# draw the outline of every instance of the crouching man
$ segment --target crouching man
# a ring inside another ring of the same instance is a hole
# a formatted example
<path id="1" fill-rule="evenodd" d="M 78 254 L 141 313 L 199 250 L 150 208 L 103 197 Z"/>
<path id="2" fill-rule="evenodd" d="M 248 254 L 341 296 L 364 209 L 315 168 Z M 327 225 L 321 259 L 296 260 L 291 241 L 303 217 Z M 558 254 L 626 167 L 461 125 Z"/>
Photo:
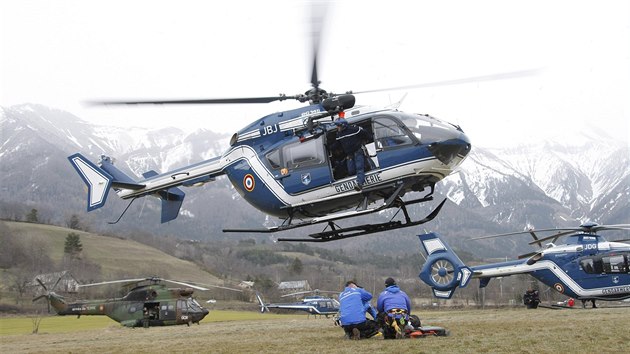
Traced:
<path id="1" fill-rule="evenodd" d="M 340 293 L 339 298 L 340 303 L 339 318 L 340 323 L 346 334 L 347 338 L 356 340 L 369 338 L 379 333 L 377 323 L 366 318 L 366 306 L 372 298 L 372 294 L 357 285 L 354 281 L 351 280 L 346 283 L 345 289 Z"/>

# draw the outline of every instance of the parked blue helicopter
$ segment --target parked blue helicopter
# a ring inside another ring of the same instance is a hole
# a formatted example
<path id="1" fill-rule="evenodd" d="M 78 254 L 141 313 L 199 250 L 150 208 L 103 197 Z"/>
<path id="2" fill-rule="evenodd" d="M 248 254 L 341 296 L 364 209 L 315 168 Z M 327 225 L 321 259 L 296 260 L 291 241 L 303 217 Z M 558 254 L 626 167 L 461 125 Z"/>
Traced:
<path id="1" fill-rule="evenodd" d="M 577 228 L 542 229 L 481 237 L 475 239 L 489 238 L 527 233 L 532 235 L 534 239 L 530 244 L 537 244 L 541 249 L 535 252 L 520 256 L 518 260 L 475 266 L 466 266 L 441 237 L 434 233 L 419 235 L 420 241 L 428 257 L 420 273 L 420 279 L 432 288 L 435 297 L 448 299 L 452 297 L 457 287 L 466 287 L 472 278 L 480 278 L 480 287 L 485 287 L 493 277 L 502 277 L 517 274 L 528 274 L 562 294 L 580 300 L 596 300 L 615 301 L 630 298 L 630 244 L 622 242 L 610 242 L 596 232 L 607 230 L 630 230 L 630 225 L 599 225 L 595 223 L 586 223 Z M 551 232 L 554 234 L 541 238 L 536 237 L 536 232 Z M 566 243 L 555 246 L 556 239 L 567 236 Z M 543 242 L 550 241 L 544 248 Z"/>
<path id="2" fill-rule="evenodd" d="M 256 297 L 260 306 L 261 313 L 269 312 L 269 308 L 273 308 L 289 310 L 304 311 L 311 315 L 323 315 L 328 318 L 328 316 L 338 314 L 340 304 L 336 299 L 319 295 L 319 293 L 325 291 L 314 290 L 316 291 L 311 291 L 317 295 L 305 296 L 301 302 L 287 303 L 265 304 L 260 294 L 257 291 Z M 284 295 L 285 296 L 292 296 L 302 294 L 307 292 L 299 292 L 301 293 L 296 293 Z"/>

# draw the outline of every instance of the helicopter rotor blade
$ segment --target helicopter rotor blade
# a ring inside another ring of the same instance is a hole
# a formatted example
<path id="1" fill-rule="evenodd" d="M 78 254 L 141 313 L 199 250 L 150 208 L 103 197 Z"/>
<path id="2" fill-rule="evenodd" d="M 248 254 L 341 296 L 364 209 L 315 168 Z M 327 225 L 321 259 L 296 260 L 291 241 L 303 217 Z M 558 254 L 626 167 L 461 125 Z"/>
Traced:
<path id="1" fill-rule="evenodd" d="M 556 241 L 556 239 L 562 236 L 570 234 L 575 232 L 575 230 L 568 230 L 570 231 L 559 232 L 556 234 L 550 235 L 528 243 L 529 245 L 536 244 L 540 244 L 545 241 L 550 240 L 552 240 L 552 243 Z"/>
<path id="2" fill-rule="evenodd" d="M 51 287 L 51 291 L 54 291 L 61 280 L 63 278 L 60 276 L 54 284 L 52 288 Z"/>
<path id="3" fill-rule="evenodd" d="M 151 280 L 151 278 L 139 278 L 135 279 L 126 279 L 109 281 L 99 282 L 98 283 L 82 284 L 78 285 L 78 287 L 88 287 L 106 285 L 111 284 L 128 283 L 141 282 L 139 281 Z"/>
<path id="4" fill-rule="evenodd" d="M 207 99 L 192 99 L 170 100 L 114 100 L 92 101 L 84 102 L 88 105 L 96 106 L 101 105 L 139 105 L 162 104 L 172 104 L 176 105 L 181 104 L 247 104 L 268 103 L 276 101 L 281 101 L 289 99 L 298 99 L 299 96 L 288 96 L 281 94 L 277 96 L 259 97 L 229 98 Z"/>
<path id="5" fill-rule="evenodd" d="M 312 56 L 312 62 L 311 83 L 315 91 L 318 91 L 320 82 L 318 76 L 318 69 L 317 67 L 319 51 L 321 44 L 321 37 L 324 19 L 326 15 L 328 4 L 327 2 L 312 2 L 311 10 L 310 14 L 311 30 Z"/>
<path id="6" fill-rule="evenodd" d="M 238 289 L 222 286 L 216 285 L 206 284 L 195 282 L 194 283 L 198 285 L 196 286 L 201 286 L 201 285 L 205 287 L 222 289 L 227 290 L 239 292 L 243 292 L 243 290 L 242 289 Z M 207 291 L 211 289 L 199 289 L 202 290 Z"/>
<path id="7" fill-rule="evenodd" d="M 35 302 L 43 298 L 47 298 L 49 296 L 45 295 L 41 295 L 39 296 L 38 296 L 32 299 L 32 302 Z"/>
<path id="8" fill-rule="evenodd" d="M 175 284 L 181 285 L 192 288 L 198 290 L 204 291 L 208 291 L 209 289 L 199 286 L 188 283 L 172 280 L 165 279 L 161 279 L 161 281 L 167 282 Z"/>
<path id="9" fill-rule="evenodd" d="M 396 87 L 359 91 L 348 91 L 347 94 L 358 94 L 400 90 L 420 88 L 434 87 L 456 85 L 479 82 L 504 80 L 537 75 L 541 73 L 543 69 L 528 69 L 530 70 L 525 70 L 501 73 L 458 79 L 449 80 L 426 83 L 416 84 Z"/>
<path id="10" fill-rule="evenodd" d="M 45 291 L 48 291 L 47 287 L 44 284 L 39 278 L 36 278 L 36 281 L 43 287 Z"/>
<path id="11" fill-rule="evenodd" d="M 542 232 L 559 231 L 557 232 L 568 231 L 572 232 L 575 231 L 579 231 L 582 229 L 578 228 L 557 228 L 553 229 L 530 229 L 530 230 L 514 232 L 498 234 L 471 238 L 471 240 L 477 240 L 493 238 L 509 236 L 523 234 L 528 234 L 532 232 Z"/>

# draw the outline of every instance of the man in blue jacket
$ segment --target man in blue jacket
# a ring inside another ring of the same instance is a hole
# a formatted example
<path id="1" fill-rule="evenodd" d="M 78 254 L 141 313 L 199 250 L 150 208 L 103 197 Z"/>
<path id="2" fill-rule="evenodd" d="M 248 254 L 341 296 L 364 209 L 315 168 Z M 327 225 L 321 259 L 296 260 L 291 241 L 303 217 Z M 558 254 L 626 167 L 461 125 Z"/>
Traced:
<path id="1" fill-rule="evenodd" d="M 338 133 L 337 131 L 336 144 L 340 145 L 346 155 L 346 162 L 348 175 L 354 175 L 356 172 L 357 180 L 357 184 L 354 188 L 358 191 L 361 190 L 365 180 L 365 158 L 362 147 L 365 142 L 371 140 L 372 138 L 371 134 L 360 127 L 353 125 L 349 125 L 345 118 L 339 118 L 333 122 L 337 127 Z"/>
<path id="2" fill-rule="evenodd" d="M 393 278 L 390 277 L 385 280 L 386 289 L 379 295 L 377 302 L 377 310 L 379 313 L 379 321 L 383 329 L 383 334 L 385 339 L 402 338 L 404 335 L 404 329 L 408 322 L 411 311 L 411 304 L 408 295 L 400 289 Z"/>
<path id="3" fill-rule="evenodd" d="M 339 312 L 340 316 L 339 320 L 346 334 L 347 338 L 356 339 L 369 338 L 378 333 L 378 326 L 375 321 L 368 320 L 365 315 L 367 306 L 372 298 L 372 294 L 357 285 L 354 281 L 351 280 L 346 283 L 345 289 L 339 295 L 340 308 Z"/>

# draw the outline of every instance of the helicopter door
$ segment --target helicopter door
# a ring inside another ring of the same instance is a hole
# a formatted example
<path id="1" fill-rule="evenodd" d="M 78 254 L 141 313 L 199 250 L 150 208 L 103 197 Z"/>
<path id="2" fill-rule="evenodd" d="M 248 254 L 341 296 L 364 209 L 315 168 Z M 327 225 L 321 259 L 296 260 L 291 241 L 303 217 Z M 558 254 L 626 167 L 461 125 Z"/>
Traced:
<path id="1" fill-rule="evenodd" d="M 156 320 L 160 318 L 160 303 L 156 302 L 148 302 L 144 303 L 144 316 L 150 320 Z"/>
<path id="2" fill-rule="evenodd" d="M 402 127 L 402 123 L 398 122 L 391 118 L 382 116 L 373 119 L 375 149 L 379 160 L 382 164 L 389 166 L 398 164 L 405 161 L 408 157 L 401 153 L 400 149 L 406 146 L 411 146 L 414 142 L 407 131 Z"/>
<path id="3" fill-rule="evenodd" d="M 328 165 L 327 155 L 322 136 L 318 138 L 302 142 L 297 141 L 287 145 L 281 149 L 282 159 L 282 163 L 288 170 L 288 176 L 282 179 L 285 191 L 291 194 L 297 194 L 332 183 L 332 178 L 330 169 Z"/>
<path id="4" fill-rule="evenodd" d="M 340 144 L 336 144 L 337 130 L 332 130 L 327 133 L 327 138 L 329 150 L 330 167 L 333 174 L 334 180 L 338 180 L 349 177 L 347 168 L 346 155 Z M 365 159 L 364 165 L 365 173 L 380 167 L 375 141 L 371 140 L 363 143 Z M 356 124 L 371 135 L 373 130 L 371 125 L 371 121 L 367 120 Z"/>
<path id="5" fill-rule="evenodd" d="M 183 323 L 189 322 L 190 321 L 190 317 L 186 300 L 180 300 L 177 300 L 177 315 L 176 313 L 177 320 L 182 322 Z"/>
<path id="6" fill-rule="evenodd" d="M 168 303 L 166 302 L 161 304 L 160 311 L 160 319 L 165 320 L 175 320 L 176 316 L 175 307 L 173 303 Z"/>

